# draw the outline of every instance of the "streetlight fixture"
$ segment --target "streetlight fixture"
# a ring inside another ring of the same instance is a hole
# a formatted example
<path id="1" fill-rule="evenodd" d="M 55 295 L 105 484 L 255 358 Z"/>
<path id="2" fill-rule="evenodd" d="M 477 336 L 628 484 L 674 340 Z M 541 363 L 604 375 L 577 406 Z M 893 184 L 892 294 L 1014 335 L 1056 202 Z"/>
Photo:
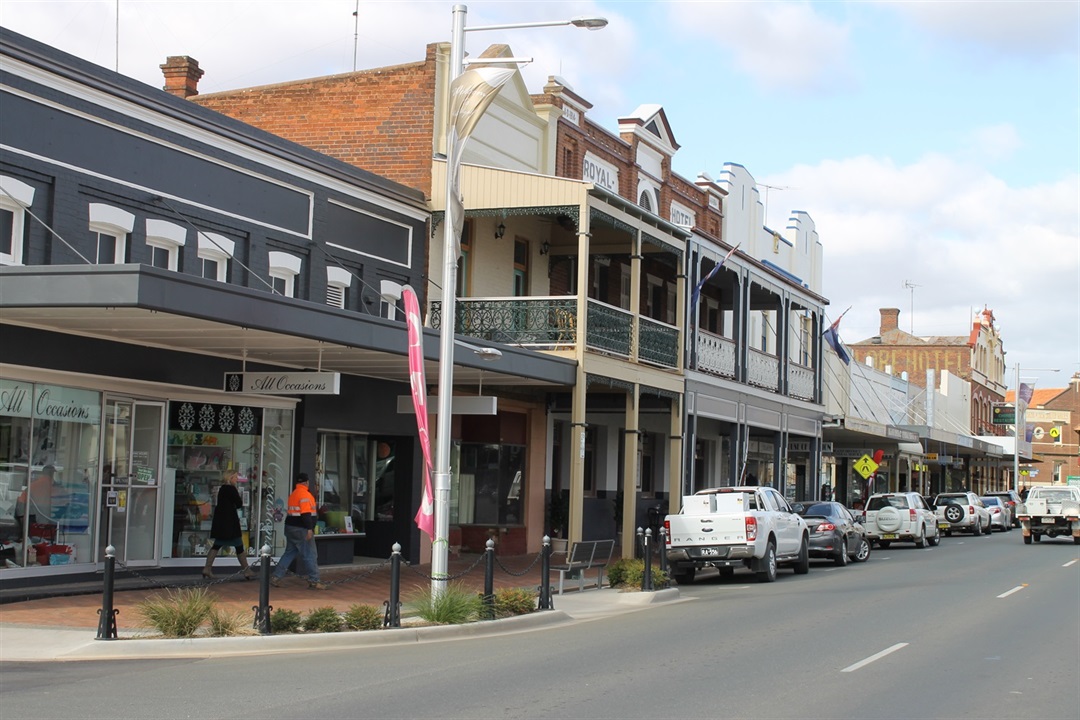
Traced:
<path id="1" fill-rule="evenodd" d="M 1015 492 L 1019 493 L 1019 470 L 1020 438 L 1022 432 L 1026 442 L 1026 416 L 1027 402 L 1021 402 L 1020 393 L 1020 362 L 1015 364 L 1015 389 L 1014 408 L 1015 418 L 1014 433 L 1013 488 Z M 1030 371 L 1050 372 L 1057 373 L 1060 369 L 1040 368 L 1029 368 Z"/>
<path id="2" fill-rule="evenodd" d="M 457 240 L 451 214 L 456 184 L 451 174 L 460 170 L 451 167 L 452 117 L 452 83 L 463 71 L 465 53 L 464 38 L 466 32 L 519 29 L 570 25 L 595 31 L 607 25 L 607 20 L 599 17 L 578 17 L 567 20 L 466 27 L 467 6 L 459 3 L 452 8 L 452 29 L 445 103 L 445 133 L 447 168 L 445 180 L 444 233 L 444 248 L 442 323 L 440 330 L 440 361 L 437 410 L 436 453 L 434 472 L 434 538 L 432 544 L 432 597 L 441 597 L 448 574 L 449 527 L 451 419 L 454 332 L 456 321 Z M 504 63 L 513 59 L 503 58 Z"/>

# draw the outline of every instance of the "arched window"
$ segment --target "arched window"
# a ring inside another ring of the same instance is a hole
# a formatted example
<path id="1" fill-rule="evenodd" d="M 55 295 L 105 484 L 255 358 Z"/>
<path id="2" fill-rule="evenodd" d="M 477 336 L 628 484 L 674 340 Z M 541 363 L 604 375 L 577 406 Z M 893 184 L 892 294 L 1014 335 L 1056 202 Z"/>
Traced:
<path id="1" fill-rule="evenodd" d="M 648 190 L 643 190 L 640 195 L 638 204 L 642 208 L 652 213 L 652 205 L 651 196 Z"/>
<path id="2" fill-rule="evenodd" d="M 179 249 L 185 245 L 187 230 L 184 226 L 163 220 L 149 219 L 146 222 L 146 243 L 150 250 L 150 262 L 152 266 L 173 271 L 178 270 Z"/>
<path id="3" fill-rule="evenodd" d="M 93 259 L 96 264 L 119 264 L 125 262 L 127 254 L 127 240 L 134 227 L 135 215 L 120 209 L 100 203 L 90 203 L 89 208 L 89 228 L 94 246 Z"/>
<path id="4" fill-rule="evenodd" d="M 26 208 L 32 205 L 35 192 L 33 187 L 21 181 L 5 176 L 0 176 L 0 238 L 0 265 L 23 265 Z"/>
<path id="5" fill-rule="evenodd" d="M 299 257 L 280 251 L 269 251 L 270 278 L 275 292 L 287 297 L 295 297 L 295 279 L 300 271 L 302 262 Z"/>
<path id="6" fill-rule="evenodd" d="M 235 247 L 235 241 L 216 233 L 200 232 L 198 256 L 200 260 L 200 275 L 205 278 L 227 283 L 229 275 L 229 261 L 233 255 Z"/>

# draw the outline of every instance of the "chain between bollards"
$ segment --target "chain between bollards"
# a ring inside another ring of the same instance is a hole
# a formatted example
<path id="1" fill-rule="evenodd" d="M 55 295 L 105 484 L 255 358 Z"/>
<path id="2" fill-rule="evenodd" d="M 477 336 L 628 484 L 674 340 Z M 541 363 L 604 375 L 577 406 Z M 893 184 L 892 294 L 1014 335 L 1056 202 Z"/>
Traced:
<path id="1" fill-rule="evenodd" d="M 391 569 L 390 588 L 390 598 L 385 604 L 384 627 L 401 628 L 400 607 L 401 607 L 400 598 L 401 552 L 401 545 L 395 542 L 392 547 L 392 554 L 390 560 Z"/>
<path id="2" fill-rule="evenodd" d="M 102 607 L 99 611 L 99 624 L 96 639 L 101 640 L 114 640 L 118 638 L 116 616 L 119 611 L 113 607 L 115 568 L 115 546 L 109 545 L 106 549 L 106 553 Z"/>
<path id="3" fill-rule="evenodd" d="M 254 626 L 261 635 L 272 635 L 272 629 L 270 616 L 272 609 L 270 601 L 271 555 L 272 549 L 267 543 L 261 549 L 261 557 L 259 581 L 259 605 L 254 608 L 256 612 Z"/>
<path id="4" fill-rule="evenodd" d="M 541 563 L 541 573 L 540 578 L 541 584 L 539 589 L 538 610 L 554 610 L 553 606 L 551 594 L 550 576 L 551 538 L 546 535 L 542 538 Z"/>

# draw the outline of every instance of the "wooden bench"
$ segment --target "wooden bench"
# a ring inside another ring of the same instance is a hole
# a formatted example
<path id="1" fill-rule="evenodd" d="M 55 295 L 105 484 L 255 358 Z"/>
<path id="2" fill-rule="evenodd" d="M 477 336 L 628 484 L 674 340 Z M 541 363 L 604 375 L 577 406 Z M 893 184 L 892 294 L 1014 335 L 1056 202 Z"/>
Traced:
<path id="1" fill-rule="evenodd" d="M 597 569 L 597 589 L 603 587 L 603 573 L 613 554 L 615 540 L 578 541 L 568 548 L 568 541 L 564 539 L 552 539 L 552 557 L 562 555 L 563 563 L 554 562 L 550 568 L 559 572 L 559 595 L 563 594 L 565 576 L 570 573 L 578 573 L 579 590 L 584 591 L 585 574 L 592 569 Z"/>

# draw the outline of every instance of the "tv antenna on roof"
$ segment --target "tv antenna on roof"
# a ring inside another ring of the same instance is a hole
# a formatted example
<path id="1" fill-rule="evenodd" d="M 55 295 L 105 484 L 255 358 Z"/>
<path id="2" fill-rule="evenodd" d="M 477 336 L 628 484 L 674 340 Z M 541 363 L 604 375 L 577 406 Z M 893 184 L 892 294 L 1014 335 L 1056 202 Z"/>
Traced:
<path id="1" fill-rule="evenodd" d="M 913 317 L 914 289 L 922 286 L 905 279 L 903 282 L 903 287 L 910 290 L 910 294 L 911 298 L 910 303 L 910 334 L 913 334 Z"/>
<path id="2" fill-rule="evenodd" d="M 774 186 L 762 183 L 757 185 L 765 189 L 764 212 L 764 221 L 765 225 L 768 225 L 768 207 L 769 191 L 774 189 L 777 190 L 783 190 L 790 189 L 789 186 Z"/>

